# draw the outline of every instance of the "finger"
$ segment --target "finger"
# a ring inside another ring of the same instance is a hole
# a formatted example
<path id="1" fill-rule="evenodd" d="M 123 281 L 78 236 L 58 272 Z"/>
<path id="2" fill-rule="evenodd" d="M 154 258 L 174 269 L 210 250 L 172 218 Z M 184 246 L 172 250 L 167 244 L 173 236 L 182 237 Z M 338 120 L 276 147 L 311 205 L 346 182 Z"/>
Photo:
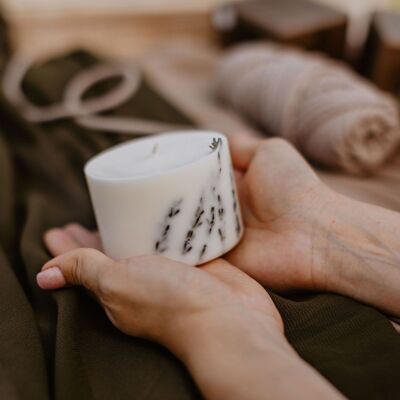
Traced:
<path id="1" fill-rule="evenodd" d="M 118 264 L 97 250 L 85 248 L 79 248 L 59 256 L 51 260 L 44 265 L 41 272 L 37 276 L 37 284 L 43 289 L 55 289 L 63 287 L 67 284 L 72 285 L 81 285 L 94 292 L 98 293 L 104 280 L 105 273 L 112 268 L 115 268 Z"/>
<path id="2" fill-rule="evenodd" d="M 102 251 L 102 246 L 100 236 L 97 231 L 90 231 L 82 226 L 76 223 L 70 223 L 65 226 L 64 230 L 69 233 L 74 240 L 79 243 L 79 247 L 85 247 L 92 248 Z"/>
<path id="3" fill-rule="evenodd" d="M 393 321 L 390 321 L 393 326 L 398 333 L 400 333 L 400 324 Z"/>
<path id="4" fill-rule="evenodd" d="M 236 170 L 234 172 L 236 187 L 237 192 L 239 200 L 240 200 L 240 204 L 242 215 L 246 220 L 246 214 L 248 211 L 247 205 L 248 203 L 248 191 L 245 179 L 245 176 L 243 172 Z"/>
<path id="5" fill-rule="evenodd" d="M 254 136 L 240 134 L 236 135 L 232 135 L 229 140 L 230 149 L 231 151 L 232 161 L 235 168 L 243 171 L 247 169 L 259 145 L 263 140 Z"/>
<path id="6" fill-rule="evenodd" d="M 234 172 L 234 176 L 236 184 L 240 184 L 242 181 L 245 175 L 242 171 L 235 169 Z"/>
<path id="7" fill-rule="evenodd" d="M 280 138 L 271 138 L 262 142 L 258 147 L 256 153 L 253 158 L 252 163 L 248 171 L 253 179 L 252 183 L 258 188 L 265 189 L 267 184 L 284 184 L 288 187 L 300 186 L 304 189 L 304 184 L 313 184 L 319 181 L 318 177 L 308 163 L 292 144 L 285 140 Z"/>
<path id="8" fill-rule="evenodd" d="M 77 248 L 81 247 L 77 241 L 73 237 L 63 230 L 59 228 L 54 228 L 47 231 L 44 235 L 44 242 L 46 246 L 49 250 L 52 255 L 56 256 L 60 255 Z"/>

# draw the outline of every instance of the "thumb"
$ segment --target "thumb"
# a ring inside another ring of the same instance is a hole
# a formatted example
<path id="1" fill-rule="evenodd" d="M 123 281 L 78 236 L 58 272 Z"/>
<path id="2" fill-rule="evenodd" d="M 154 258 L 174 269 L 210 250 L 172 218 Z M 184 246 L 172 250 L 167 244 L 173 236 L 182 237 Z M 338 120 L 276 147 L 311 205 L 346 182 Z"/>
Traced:
<path id="1" fill-rule="evenodd" d="M 68 252 L 57 257 L 49 261 L 43 266 L 42 270 L 36 277 L 38 285 L 43 289 L 57 289 L 69 285 L 81 285 L 94 292 L 97 292 L 106 272 L 111 268 L 115 267 L 117 263 L 99 251 L 88 248 L 80 248 Z"/>
<path id="2" fill-rule="evenodd" d="M 233 165 L 237 169 L 242 171 L 246 171 L 252 159 L 256 152 L 258 147 L 263 140 L 257 137 L 249 135 L 241 134 L 237 134 L 229 138 L 229 143 Z"/>

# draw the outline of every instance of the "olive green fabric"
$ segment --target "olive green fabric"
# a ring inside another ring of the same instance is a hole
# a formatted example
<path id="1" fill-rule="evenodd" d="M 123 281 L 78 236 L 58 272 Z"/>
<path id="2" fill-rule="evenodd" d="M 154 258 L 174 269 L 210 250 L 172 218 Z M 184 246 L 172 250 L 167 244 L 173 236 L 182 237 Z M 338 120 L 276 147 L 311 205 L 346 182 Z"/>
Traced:
<path id="1" fill-rule="evenodd" d="M 26 123 L 1 95 L 0 100 L 0 380 L 0 397 L 10 399 L 52 399 L 63 400 L 112 399 L 167 400 L 194 399 L 200 396 L 183 365 L 166 350 L 155 344 L 125 335 L 113 327 L 100 307 L 80 289 L 70 288 L 49 293 L 37 289 L 35 275 L 50 257 L 42 242 L 42 235 L 46 229 L 75 220 L 89 228 L 96 228 L 82 171 L 85 161 L 95 153 L 128 138 L 121 135 L 86 130 L 67 120 L 38 125 Z M 307 294 L 285 297 L 272 295 L 284 319 L 288 338 L 303 358 L 309 362 L 349 397 L 355 399 L 396 399 L 400 386 L 400 339 L 385 317 L 376 310 L 343 297 L 327 294 Z M 73 73 L 95 63 L 95 58 L 84 52 L 74 52 L 37 67 L 28 74 L 24 87 L 31 99 L 41 104 L 59 100 L 66 82 Z M 133 115 L 184 124 L 191 122 L 144 82 L 136 96 L 116 111 L 122 115 Z"/>

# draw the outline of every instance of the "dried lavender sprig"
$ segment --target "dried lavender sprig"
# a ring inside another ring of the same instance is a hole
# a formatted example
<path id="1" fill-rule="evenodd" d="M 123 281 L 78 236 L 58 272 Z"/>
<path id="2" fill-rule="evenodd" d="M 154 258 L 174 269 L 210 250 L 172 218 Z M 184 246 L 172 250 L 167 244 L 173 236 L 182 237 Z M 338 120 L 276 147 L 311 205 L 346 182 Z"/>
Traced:
<path id="1" fill-rule="evenodd" d="M 157 253 L 161 253 L 165 252 L 168 248 L 167 242 L 169 237 L 169 233 L 171 228 L 171 220 L 179 214 L 181 209 L 180 208 L 183 198 L 173 202 L 172 206 L 168 210 L 164 218 L 164 222 L 162 226 L 162 232 L 159 239 L 155 242 L 154 248 Z"/>

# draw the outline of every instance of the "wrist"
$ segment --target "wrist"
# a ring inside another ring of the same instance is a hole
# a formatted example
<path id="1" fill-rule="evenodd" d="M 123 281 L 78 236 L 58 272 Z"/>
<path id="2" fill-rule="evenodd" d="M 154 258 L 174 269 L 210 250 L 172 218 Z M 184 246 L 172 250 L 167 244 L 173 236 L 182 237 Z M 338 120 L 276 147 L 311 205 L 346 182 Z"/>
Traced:
<path id="1" fill-rule="evenodd" d="M 283 332 L 276 320 L 259 312 L 230 310 L 221 313 L 217 311 L 189 324 L 185 336 L 190 339 L 182 342 L 177 354 L 186 366 L 202 392 L 205 398 L 210 399 L 228 398 L 232 400 L 241 399 L 256 399 L 263 398 L 268 390 L 269 397 L 279 399 L 297 398 L 299 388 L 308 398 L 323 398 L 336 399 L 340 397 L 334 389 L 299 357 L 289 344 L 284 336 Z M 291 377 L 292 385 L 287 385 L 287 376 Z"/>
<path id="2" fill-rule="evenodd" d="M 176 355 L 186 364 L 190 364 L 202 357 L 210 354 L 227 353 L 246 347 L 250 351 L 266 351 L 277 346 L 290 353 L 295 354 L 288 343 L 284 335 L 282 325 L 273 317 L 261 312 L 232 307 L 231 309 L 214 309 L 182 319 L 178 322 L 176 332 L 178 332 L 173 343 L 169 346 Z"/>
<path id="3" fill-rule="evenodd" d="M 320 254 L 324 254 L 319 265 L 320 289 L 342 294 L 373 305 L 387 312 L 399 315 L 400 296 L 398 289 L 400 282 L 400 218 L 398 214 L 382 208 L 350 199 L 336 193 L 323 219 L 319 242 Z"/>

